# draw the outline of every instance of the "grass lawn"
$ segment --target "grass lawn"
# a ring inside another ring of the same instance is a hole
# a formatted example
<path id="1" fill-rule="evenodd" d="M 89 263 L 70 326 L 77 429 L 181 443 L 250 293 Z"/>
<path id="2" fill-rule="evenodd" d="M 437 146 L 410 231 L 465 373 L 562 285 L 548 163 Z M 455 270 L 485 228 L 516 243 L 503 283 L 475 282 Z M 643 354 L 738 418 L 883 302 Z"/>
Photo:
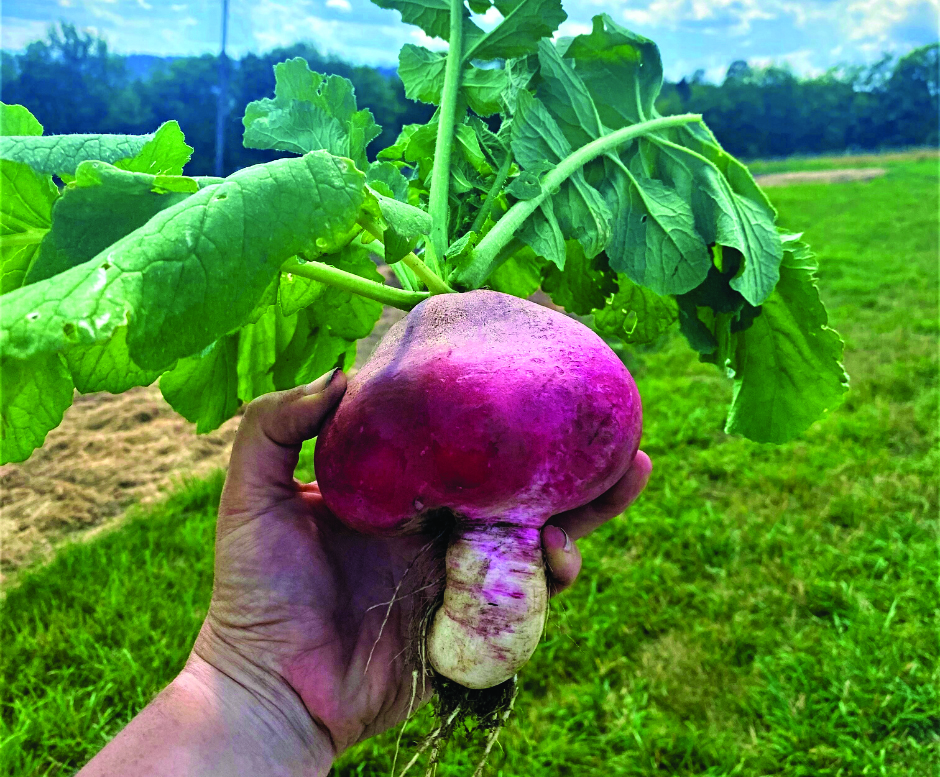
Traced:
<path id="1" fill-rule="evenodd" d="M 636 507 L 581 544 L 586 563 L 581 581 L 554 605 L 547 636 L 524 673 L 515 715 L 486 771 L 492 775 L 868 775 L 930 777 L 940 774 L 940 627 L 938 589 L 938 175 L 936 159 L 887 161 L 888 176 L 867 182 L 772 189 L 784 226 L 805 232 L 821 259 L 821 287 L 834 325 L 846 338 L 851 390 L 844 405 L 794 443 L 775 448 L 725 436 L 721 430 L 731 386 L 711 365 L 700 365 L 678 335 L 628 356 L 645 404 L 644 448 L 654 458 L 654 479 Z M 222 476 L 181 486 L 172 498 L 93 542 L 67 547 L 48 565 L 22 574 L 5 599 L 0 636 L 3 693 L 0 726 L 0 775 L 70 774 L 106 743 L 181 667 L 209 602 L 214 515 Z M 337 764 L 337 775 L 389 774 L 394 733 L 360 745 Z M 450 747 L 438 775 L 469 775 L 481 743 L 459 740 Z M 407 754 L 431 722 L 426 711 L 409 725 L 402 744 Z"/>

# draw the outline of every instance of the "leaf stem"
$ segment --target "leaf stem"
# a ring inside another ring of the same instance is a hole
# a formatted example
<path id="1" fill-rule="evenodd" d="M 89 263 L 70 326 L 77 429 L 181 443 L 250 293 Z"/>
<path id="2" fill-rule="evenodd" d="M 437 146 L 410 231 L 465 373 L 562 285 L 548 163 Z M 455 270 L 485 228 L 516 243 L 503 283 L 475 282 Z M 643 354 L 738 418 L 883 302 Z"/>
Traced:
<path id="1" fill-rule="evenodd" d="M 507 150 L 505 159 L 500 167 L 494 184 L 488 192 L 481 208 L 477 214 L 469 231 L 471 231 L 479 233 L 484 225 L 507 178 L 512 161 L 512 154 Z"/>
<path id="2" fill-rule="evenodd" d="M 424 282 L 431 294 L 453 293 L 455 291 L 412 251 L 400 260 L 411 269 L 420 280 Z M 381 243 L 383 239 L 382 231 L 372 218 L 361 214 L 360 221 L 365 231 Z M 385 259 L 384 243 L 381 256 Z M 430 252 L 429 256 L 433 262 L 434 254 Z"/>
<path id="3" fill-rule="evenodd" d="M 317 261 L 304 262 L 292 257 L 281 266 L 281 271 L 312 279 L 339 288 L 402 310 L 409 311 L 422 301 L 430 296 L 430 292 L 411 292 L 380 284 Z"/>
<path id="4" fill-rule="evenodd" d="M 546 174 L 542 180 L 542 192 L 534 198 L 516 202 L 473 250 L 469 264 L 448 278 L 452 283 L 468 288 L 479 288 L 495 267 L 495 261 L 500 251 L 514 236 L 526 220 L 548 197 L 553 195 L 565 180 L 590 161 L 635 138 L 665 129 L 701 121 L 701 116 L 697 114 L 685 114 L 674 116 L 657 118 L 625 127 L 603 136 L 577 149 Z"/>
<path id="5" fill-rule="evenodd" d="M 443 257 L 447 246 L 449 207 L 449 188 L 451 157 L 462 63 L 462 43 L 464 0 L 450 0 L 450 34 L 440 112 L 429 195 L 429 213 L 432 219 L 430 242 L 434 245 L 434 257 Z M 432 266 L 435 271 L 441 268 Z"/>

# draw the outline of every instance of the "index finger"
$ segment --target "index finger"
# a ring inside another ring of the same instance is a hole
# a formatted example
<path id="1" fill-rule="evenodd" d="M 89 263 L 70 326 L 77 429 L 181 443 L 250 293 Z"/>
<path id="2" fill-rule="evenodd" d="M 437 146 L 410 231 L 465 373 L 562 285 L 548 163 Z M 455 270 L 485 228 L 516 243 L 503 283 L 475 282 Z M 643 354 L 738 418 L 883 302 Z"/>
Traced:
<path id="1" fill-rule="evenodd" d="M 604 523 L 627 509 L 636 499 L 645 487 L 649 479 L 652 468 L 650 457 L 642 451 L 638 451 L 630 467 L 622 478 L 607 491 L 586 505 L 554 516 L 548 523 L 563 529 L 573 541 L 589 534 Z"/>

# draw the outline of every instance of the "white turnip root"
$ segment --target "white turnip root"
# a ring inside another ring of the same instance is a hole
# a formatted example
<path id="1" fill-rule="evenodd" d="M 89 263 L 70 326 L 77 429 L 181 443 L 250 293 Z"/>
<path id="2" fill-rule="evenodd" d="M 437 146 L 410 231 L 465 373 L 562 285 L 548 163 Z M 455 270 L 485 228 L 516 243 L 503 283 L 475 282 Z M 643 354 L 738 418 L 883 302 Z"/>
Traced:
<path id="1" fill-rule="evenodd" d="M 319 435 L 314 462 L 322 495 L 333 512 L 348 525 L 362 532 L 389 534 L 437 531 L 432 524 L 445 508 L 454 515 L 446 558 L 446 587 L 427 636 L 426 655 L 435 672 L 469 689 L 488 689 L 512 678 L 533 654 L 544 627 L 549 594 L 539 532 L 553 515 L 583 505 L 607 490 L 626 472 L 637 451 L 641 430 L 641 400 L 627 368 L 599 336 L 578 321 L 544 307 L 508 295 L 483 290 L 460 294 L 436 295 L 423 302 L 389 331 L 369 361 L 350 383 L 346 395 Z"/>

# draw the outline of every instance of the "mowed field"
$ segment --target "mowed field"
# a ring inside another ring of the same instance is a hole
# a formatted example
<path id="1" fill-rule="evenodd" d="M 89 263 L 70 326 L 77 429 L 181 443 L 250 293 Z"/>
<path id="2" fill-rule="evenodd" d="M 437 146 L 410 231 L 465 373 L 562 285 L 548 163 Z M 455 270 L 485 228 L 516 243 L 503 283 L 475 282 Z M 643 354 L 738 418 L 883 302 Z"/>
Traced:
<path id="1" fill-rule="evenodd" d="M 580 543 L 586 564 L 578 584 L 554 602 L 546 638 L 523 674 L 515 713 L 486 769 L 489 775 L 536 777 L 560 775 L 865 775 L 934 777 L 940 773 L 940 590 L 938 586 L 938 164 L 935 156 L 874 158 L 888 173 L 871 181 L 771 189 L 783 226 L 802 232 L 820 257 L 820 286 L 834 326 L 844 335 L 851 388 L 844 405 L 791 444 L 774 448 L 727 436 L 721 430 L 732 387 L 712 366 L 699 364 L 678 333 L 625 355 L 645 400 L 644 448 L 655 462 L 652 483 L 635 507 Z M 222 475 L 180 486 L 168 501 L 143 509 L 113 532 L 61 549 L 51 563 L 21 573 L 3 603 L 0 637 L 2 700 L 0 775 L 69 775 L 98 750 L 181 669 L 210 597 L 214 518 Z M 389 775 L 396 731 L 349 751 L 336 766 L 336 775 Z M 463 736 L 449 746 L 437 775 L 469 775 L 482 750 L 481 740 Z M 428 708 L 411 720 L 402 739 L 403 756 L 411 753 L 432 722 Z M 802 169 L 775 163 L 755 166 L 755 173 Z M 835 159 L 811 162 L 810 168 L 849 166 Z"/>

